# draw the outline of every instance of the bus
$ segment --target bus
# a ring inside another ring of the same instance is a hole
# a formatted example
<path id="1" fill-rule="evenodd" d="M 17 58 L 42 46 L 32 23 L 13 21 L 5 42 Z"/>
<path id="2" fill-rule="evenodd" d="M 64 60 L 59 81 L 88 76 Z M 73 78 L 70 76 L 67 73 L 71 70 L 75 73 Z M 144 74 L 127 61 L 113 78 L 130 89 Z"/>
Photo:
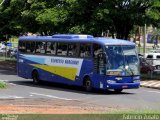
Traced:
<path id="1" fill-rule="evenodd" d="M 107 38 L 103 37 L 94 37 L 91 35 L 67 34 L 56 34 L 52 36 L 23 36 L 19 37 L 19 41 L 17 59 L 17 68 L 18 76 L 28 79 L 33 79 L 34 84 L 38 84 L 41 81 L 45 81 L 57 83 L 60 83 L 77 86 L 83 86 L 87 91 L 91 91 L 92 89 L 113 90 L 120 93 L 124 89 L 128 89 L 139 88 L 140 84 L 140 73 L 139 60 L 138 55 L 136 51 L 136 47 L 135 43 L 128 41 L 124 40 Z"/>

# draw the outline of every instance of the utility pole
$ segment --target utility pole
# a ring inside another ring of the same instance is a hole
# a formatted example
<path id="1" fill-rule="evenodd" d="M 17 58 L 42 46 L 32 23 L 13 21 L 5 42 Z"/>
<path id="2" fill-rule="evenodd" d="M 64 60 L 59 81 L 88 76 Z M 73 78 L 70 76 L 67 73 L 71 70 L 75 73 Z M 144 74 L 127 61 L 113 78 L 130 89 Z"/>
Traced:
<path id="1" fill-rule="evenodd" d="M 139 50 L 138 48 L 139 51 L 138 51 L 140 55 L 141 51 L 140 52 L 141 44 L 141 40 L 140 42 L 141 38 L 141 28 L 142 27 L 138 26 L 138 42 L 139 40 L 138 46 Z"/>
<path id="2" fill-rule="evenodd" d="M 143 55 L 145 55 L 146 51 L 146 25 L 145 23 L 144 30 L 143 43 Z"/>

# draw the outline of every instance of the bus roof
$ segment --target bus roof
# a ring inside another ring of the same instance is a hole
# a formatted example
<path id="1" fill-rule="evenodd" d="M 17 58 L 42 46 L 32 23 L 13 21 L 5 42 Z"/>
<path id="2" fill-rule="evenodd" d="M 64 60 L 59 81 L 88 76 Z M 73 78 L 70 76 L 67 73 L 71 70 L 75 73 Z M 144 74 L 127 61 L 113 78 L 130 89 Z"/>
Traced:
<path id="1" fill-rule="evenodd" d="M 125 40 L 117 39 L 108 38 L 104 37 L 94 37 L 90 35 L 86 35 L 70 34 L 56 34 L 52 36 L 23 36 L 19 37 L 20 42 L 21 40 L 26 41 L 50 41 L 61 42 L 59 41 L 66 42 L 80 42 L 89 43 L 87 42 L 91 43 L 95 43 L 103 45 L 135 45 L 135 43 Z"/>

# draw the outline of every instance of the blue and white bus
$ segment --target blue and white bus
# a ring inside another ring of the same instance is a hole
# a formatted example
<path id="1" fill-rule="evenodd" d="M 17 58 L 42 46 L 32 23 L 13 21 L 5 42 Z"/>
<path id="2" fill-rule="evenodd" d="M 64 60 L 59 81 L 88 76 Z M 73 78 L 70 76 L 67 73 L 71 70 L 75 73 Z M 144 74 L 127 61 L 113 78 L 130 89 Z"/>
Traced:
<path id="1" fill-rule="evenodd" d="M 19 43 L 17 61 L 17 68 L 18 76 L 29 79 L 33 79 L 33 82 L 36 84 L 41 81 L 45 81 L 61 83 L 71 85 L 83 86 L 88 92 L 93 88 L 106 90 L 111 88 L 117 92 L 121 92 L 124 88 L 125 89 L 139 88 L 140 84 L 140 80 L 139 61 L 136 51 L 136 47 L 134 43 L 129 41 L 123 40 L 106 38 L 102 37 L 96 38 L 90 35 L 63 34 L 58 34 L 51 36 L 23 36 L 19 38 Z"/>

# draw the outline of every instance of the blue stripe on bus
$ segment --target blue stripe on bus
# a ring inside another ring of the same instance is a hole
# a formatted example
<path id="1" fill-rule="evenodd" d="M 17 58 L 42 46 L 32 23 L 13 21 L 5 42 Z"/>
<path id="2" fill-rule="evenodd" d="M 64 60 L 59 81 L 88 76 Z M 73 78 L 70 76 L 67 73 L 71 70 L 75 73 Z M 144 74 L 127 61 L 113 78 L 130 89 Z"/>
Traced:
<path id="1" fill-rule="evenodd" d="M 39 64 L 45 64 L 45 58 L 36 57 L 38 58 L 34 57 L 28 57 L 22 56 L 23 58 L 33 62 L 35 62 Z"/>

